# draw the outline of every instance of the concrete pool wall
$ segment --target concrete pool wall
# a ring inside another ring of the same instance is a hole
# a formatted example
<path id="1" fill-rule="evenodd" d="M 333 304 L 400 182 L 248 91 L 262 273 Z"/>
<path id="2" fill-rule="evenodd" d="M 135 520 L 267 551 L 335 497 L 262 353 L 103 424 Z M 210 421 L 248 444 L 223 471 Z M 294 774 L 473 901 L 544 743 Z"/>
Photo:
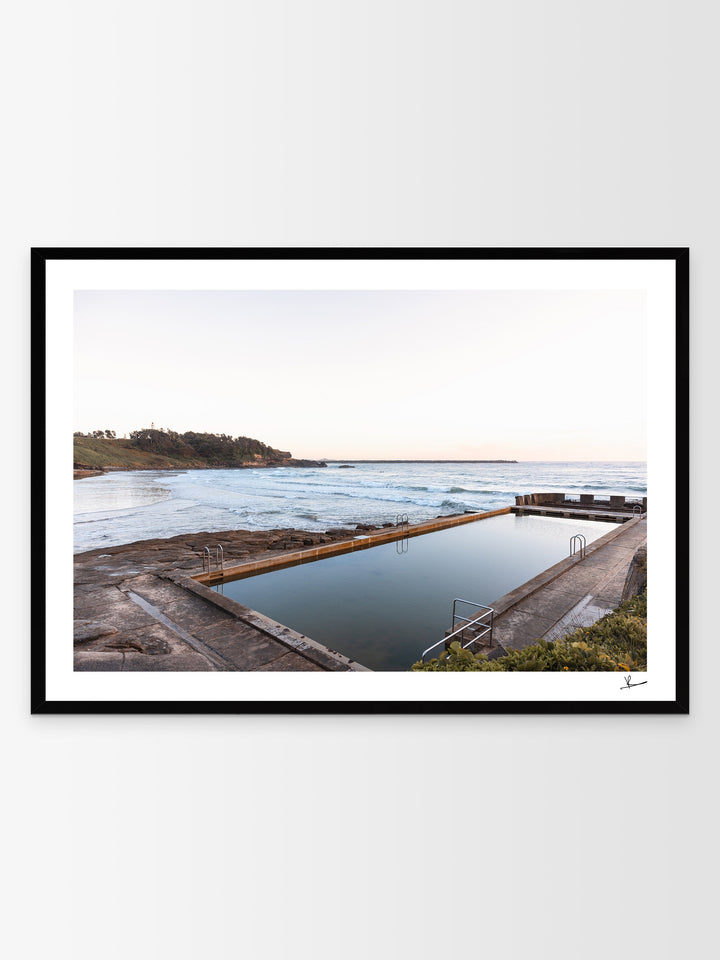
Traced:
<path id="1" fill-rule="evenodd" d="M 512 512 L 511 506 L 497 510 L 432 520 L 413 525 L 397 526 L 379 533 L 370 534 L 319 546 L 257 561 L 251 561 L 222 569 L 196 574 L 192 578 L 202 584 L 213 586 L 259 573 L 315 561 L 323 558 L 370 548 L 378 545 L 421 535 L 497 516 L 507 515 Z"/>

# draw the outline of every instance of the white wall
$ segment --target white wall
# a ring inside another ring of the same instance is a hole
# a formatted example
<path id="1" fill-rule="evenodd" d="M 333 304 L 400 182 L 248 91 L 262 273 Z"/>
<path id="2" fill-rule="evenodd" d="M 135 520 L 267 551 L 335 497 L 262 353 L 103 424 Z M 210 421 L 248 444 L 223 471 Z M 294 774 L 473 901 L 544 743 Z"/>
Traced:
<path id="1" fill-rule="evenodd" d="M 14 960 L 52 955 L 74 960 L 387 957 L 598 958 L 707 956 L 715 939 L 712 885 L 718 851 L 716 757 L 718 636 L 711 624 L 714 517 L 700 521 L 700 507 L 711 499 L 717 463 L 709 389 L 715 379 L 718 241 L 717 16 L 704 2 L 541 2 L 220 0 L 39 0 L 5 9 L 0 64 L 2 111 L 2 305 L 9 500 L 5 513 L 5 607 L 0 705 L 4 734 L 2 940 Z M 28 585 L 27 581 L 28 491 L 29 246 L 34 245 L 241 245 L 688 245 L 692 247 L 693 497 L 692 715 L 688 718 L 215 718 L 29 717 Z"/>

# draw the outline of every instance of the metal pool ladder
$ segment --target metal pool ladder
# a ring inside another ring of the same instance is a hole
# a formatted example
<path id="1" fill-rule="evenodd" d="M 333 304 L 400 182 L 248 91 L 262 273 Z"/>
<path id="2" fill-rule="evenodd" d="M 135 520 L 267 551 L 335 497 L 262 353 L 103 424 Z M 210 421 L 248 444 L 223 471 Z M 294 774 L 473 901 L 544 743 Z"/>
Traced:
<path id="1" fill-rule="evenodd" d="M 581 534 L 575 534 L 570 539 L 570 557 L 575 556 L 576 552 L 579 552 L 579 559 L 583 560 L 586 554 L 587 542 L 585 536 Z"/>
<path id="2" fill-rule="evenodd" d="M 223 547 L 219 544 L 217 544 L 215 550 L 215 569 L 224 573 L 224 554 Z M 212 555 L 210 547 L 205 546 L 203 553 L 203 572 L 211 572 Z"/>
<path id="3" fill-rule="evenodd" d="M 396 551 L 399 554 L 407 553 L 409 544 L 408 529 L 409 520 L 407 514 L 397 514 L 395 525 L 400 527 L 403 531 L 403 535 L 401 539 L 395 541 Z"/>
<path id="4" fill-rule="evenodd" d="M 460 598 L 455 598 L 453 605 L 453 619 L 451 632 L 442 639 L 429 647 L 422 653 L 421 660 L 425 660 L 427 654 L 442 644 L 448 649 L 454 638 L 458 636 L 462 649 L 466 649 L 487 635 L 489 646 L 492 646 L 492 639 L 494 608 Z M 484 611 L 473 619 L 457 614 L 456 609 L 457 604 L 464 604 Z M 464 642 L 466 630 L 470 635 L 468 642 Z M 458 622 L 463 624 L 459 627 L 455 627 Z"/>

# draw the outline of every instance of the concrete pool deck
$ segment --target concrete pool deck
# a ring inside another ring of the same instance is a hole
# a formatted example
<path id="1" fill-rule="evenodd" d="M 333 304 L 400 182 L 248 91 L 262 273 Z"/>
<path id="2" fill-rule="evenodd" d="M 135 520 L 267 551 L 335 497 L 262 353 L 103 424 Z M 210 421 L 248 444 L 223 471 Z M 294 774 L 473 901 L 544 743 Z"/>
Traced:
<path id="1" fill-rule="evenodd" d="M 356 531 L 341 529 L 317 534 L 293 530 L 204 532 L 87 551 L 74 557 L 74 669 L 78 671 L 294 671 L 362 670 L 366 669 L 256 612 L 232 602 L 189 577 L 201 569 L 203 547 L 220 543 L 228 559 L 266 560 L 308 544 L 347 541 Z"/>
<path id="2" fill-rule="evenodd" d="M 81 604 L 79 611 L 86 616 L 76 624 L 74 669 L 80 671 L 315 671 L 364 669 L 341 655 L 336 654 L 272 621 L 248 620 L 240 612 L 223 609 L 221 595 L 209 600 L 192 592 L 194 581 L 147 574 L 103 590 L 101 606 Z"/>
<path id="3" fill-rule="evenodd" d="M 494 602 L 493 642 L 509 650 L 520 650 L 540 639 L 555 640 L 581 626 L 589 626 L 621 603 L 627 574 L 636 552 L 647 543 L 647 519 L 642 517 L 631 520 L 588 545 L 584 559 L 570 556 Z"/>
<path id="4" fill-rule="evenodd" d="M 627 511 L 600 510 L 583 507 L 528 506 L 515 506 L 510 509 L 516 515 L 532 515 L 573 519 L 582 519 L 615 523 L 622 523 L 628 521 L 628 515 Z"/>

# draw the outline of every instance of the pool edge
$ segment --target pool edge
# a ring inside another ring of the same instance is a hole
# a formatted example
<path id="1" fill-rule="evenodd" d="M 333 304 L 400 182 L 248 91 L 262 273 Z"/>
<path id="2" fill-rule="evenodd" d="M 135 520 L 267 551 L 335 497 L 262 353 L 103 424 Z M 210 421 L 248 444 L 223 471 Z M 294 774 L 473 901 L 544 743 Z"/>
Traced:
<path id="1" fill-rule="evenodd" d="M 495 510 L 427 521 L 412 525 L 385 530 L 381 533 L 371 534 L 339 541 L 256 561 L 250 561 L 220 570 L 187 575 L 201 585 L 214 586 L 243 578 L 252 574 L 285 568 L 333 556 L 370 548 L 382 544 L 396 541 L 498 516 L 512 514 L 513 508 L 509 506 Z"/>

